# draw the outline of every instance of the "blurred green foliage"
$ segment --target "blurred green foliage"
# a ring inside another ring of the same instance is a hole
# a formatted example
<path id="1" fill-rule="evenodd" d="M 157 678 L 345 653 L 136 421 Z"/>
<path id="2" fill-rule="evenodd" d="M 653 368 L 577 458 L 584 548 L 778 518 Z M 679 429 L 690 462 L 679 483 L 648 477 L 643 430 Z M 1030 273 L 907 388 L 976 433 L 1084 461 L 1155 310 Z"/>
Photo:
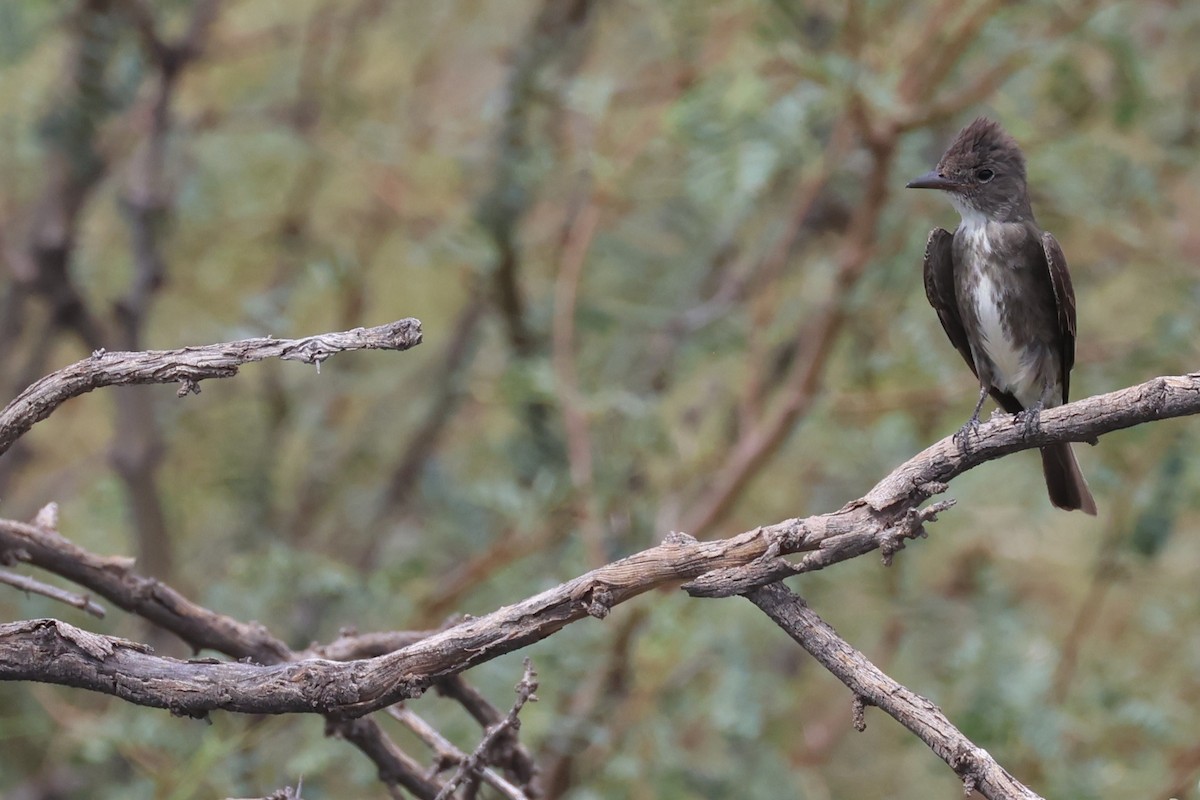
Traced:
<path id="1" fill-rule="evenodd" d="M 256 335 L 295 336 L 418 316 L 426 343 L 407 354 L 343 354 L 315 370 L 289 363 L 256 364 L 181 401 L 170 386 L 148 388 L 165 448 L 157 483 L 169 530 L 173 585 L 216 611 L 264 624 L 295 647 L 329 640 L 347 625 L 363 631 L 425 627 L 453 613 L 485 613 L 659 540 L 688 521 L 747 430 L 774 413 L 823 313 L 844 311 L 804 412 L 704 536 L 835 509 L 966 418 L 977 390 L 923 298 L 919 258 L 929 228 L 956 222 L 949 205 L 899 188 L 934 162 L 959 125 L 981 112 L 996 115 L 1025 147 L 1039 221 L 1060 240 L 1074 270 L 1080 326 L 1074 397 L 1197 368 L 1200 289 L 1200 3 L 1149 3 L 649 2 L 599 3 L 549 37 L 534 30 L 543 3 L 227 0 L 199 59 L 181 73 L 165 155 L 167 283 L 154 296 L 140 341 L 162 349 Z M 1200 652 L 1195 438 L 1185 420 L 1133 428 L 1077 450 L 1102 510 L 1095 520 L 1050 509 L 1034 457 L 1024 453 L 974 469 L 950 487 L 959 504 L 885 569 L 870 556 L 794 582 L 812 606 L 896 679 L 927 696 L 1023 782 L 1053 798 L 1197 797 Z M 557 790 L 565 797 L 923 798 L 960 792 L 954 774 L 912 735 L 871 709 L 865 734 L 850 730 L 850 696 L 748 604 L 654 593 L 528 648 L 541 674 L 541 702 L 524 709 L 522 736 L 547 766 L 569 753 Z M 303 777 L 305 798 L 382 796 L 370 763 L 343 743 L 323 739 L 320 719 L 214 717 L 211 725 L 51 686 L 0 686 L 0 795 L 106 798 L 187 798 L 260 795 Z M 0 4 L 0 212 L 8 298 L 56 146 L 101 172 L 78 220 L 69 275 L 102 318 L 136 273 L 122 203 L 155 74 L 119 2 L 94 17 L 98 97 L 75 92 L 64 69 L 79 9 L 33 0 Z M 102 392 L 71 401 L 29 435 L 26 459 L 6 477 L 0 514 L 25 519 L 50 500 L 61 503 L 63 533 L 97 553 L 137 554 L 128 490 L 109 469 L 115 395 Z M 908 115 L 906 68 L 943 64 L 935 103 L 997 67 L 995 86 L 898 135 L 883 167 L 889 192 L 868 233 L 856 229 L 875 161 L 849 110 L 859 103 L 876 123 Z M 2 385 L 12 396 L 41 349 L 46 371 L 88 353 L 41 305 L 29 304 L 8 338 Z M 147 631 L 119 612 L 100 623 L 45 600 L 0 590 L 0 617 L 56 616 L 92 629 L 143 639 Z M 412 705 L 467 750 L 479 732 L 460 710 L 430 696 Z M 467 675 L 503 707 L 521 670 L 517 653 Z M 586 207 L 599 213 L 576 286 L 565 268 Z M 146 0 L 166 36 L 185 31 L 191 2 Z M 569 430 L 570 403 L 585 426 L 585 472 Z M 842 264 L 857 243 L 867 259 L 848 280 Z M 574 400 L 555 356 L 565 356 L 575 375 Z M 605 669 L 595 704 L 576 701 Z M 565 354 L 554 323 L 564 313 L 571 336 Z M 808 182 L 820 187 L 807 207 L 793 205 Z M 399 743 L 424 757 L 422 746 L 395 728 Z"/>

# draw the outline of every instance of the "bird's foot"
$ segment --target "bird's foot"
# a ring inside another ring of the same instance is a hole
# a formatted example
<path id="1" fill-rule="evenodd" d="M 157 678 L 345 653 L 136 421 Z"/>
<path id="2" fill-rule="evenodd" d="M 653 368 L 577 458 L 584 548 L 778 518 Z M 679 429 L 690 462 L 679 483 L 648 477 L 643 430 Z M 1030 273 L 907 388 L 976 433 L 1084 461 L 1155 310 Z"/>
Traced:
<path id="1" fill-rule="evenodd" d="M 964 453 L 970 452 L 971 446 L 970 437 L 976 435 L 980 424 L 980 422 L 977 416 L 973 416 L 952 437 L 955 444 Z"/>
<path id="2" fill-rule="evenodd" d="M 1025 435 L 1030 436 L 1039 432 L 1041 428 L 1040 421 L 1040 415 L 1044 408 L 1043 402 L 1039 402 L 1034 405 L 1022 411 L 1015 415 L 1016 422 L 1023 426 Z"/>

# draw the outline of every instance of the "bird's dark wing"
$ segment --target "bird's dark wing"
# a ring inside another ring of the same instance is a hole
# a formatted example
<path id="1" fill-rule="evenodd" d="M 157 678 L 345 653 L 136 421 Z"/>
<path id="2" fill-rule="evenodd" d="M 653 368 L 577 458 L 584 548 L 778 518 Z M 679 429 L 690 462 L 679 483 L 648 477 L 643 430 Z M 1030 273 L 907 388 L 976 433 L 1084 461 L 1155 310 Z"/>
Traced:
<path id="1" fill-rule="evenodd" d="M 935 228 L 930 233 L 925 251 L 923 271 L 926 294 L 929 302 L 936 312 L 949 340 L 960 353 L 974 374 L 976 369 L 956 301 L 952 249 L 953 234 L 941 228 Z"/>
<path id="2" fill-rule="evenodd" d="M 1069 394 L 1069 379 L 1075 358 L 1076 320 L 1076 308 L 1075 297 L 1066 260 L 1061 248 L 1053 236 L 1048 232 L 1042 234 L 1041 242 L 1055 299 L 1061 343 L 1060 359 L 1061 367 L 1061 381 L 1063 389 L 1063 402 L 1067 401 Z"/>

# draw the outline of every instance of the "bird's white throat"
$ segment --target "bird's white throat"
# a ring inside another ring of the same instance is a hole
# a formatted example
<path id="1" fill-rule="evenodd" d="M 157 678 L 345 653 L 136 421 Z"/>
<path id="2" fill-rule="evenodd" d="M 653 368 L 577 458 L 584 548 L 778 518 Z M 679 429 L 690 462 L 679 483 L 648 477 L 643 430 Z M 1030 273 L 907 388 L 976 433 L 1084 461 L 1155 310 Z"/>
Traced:
<path id="1" fill-rule="evenodd" d="M 962 226 L 969 230 L 986 228 L 989 218 L 977 208 L 965 202 L 961 195 L 954 192 L 944 192 L 960 215 L 962 222 Z"/>

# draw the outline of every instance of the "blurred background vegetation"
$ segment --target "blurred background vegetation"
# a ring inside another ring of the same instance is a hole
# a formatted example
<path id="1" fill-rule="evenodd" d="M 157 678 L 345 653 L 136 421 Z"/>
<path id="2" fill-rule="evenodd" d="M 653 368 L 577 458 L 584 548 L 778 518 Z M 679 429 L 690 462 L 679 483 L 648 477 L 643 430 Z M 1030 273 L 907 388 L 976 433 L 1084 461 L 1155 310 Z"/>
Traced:
<path id="1" fill-rule="evenodd" d="M 838 507 L 968 417 L 977 389 L 924 299 L 919 263 L 928 229 L 958 221 L 948 203 L 900 187 L 932 165 L 959 127 L 981 112 L 996 116 L 1025 147 L 1038 220 L 1058 237 L 1072 265 L 1080 313 L 1075 398 L 1197 368 L 1200 237 L 1200 3 L 942 2 L 472 0 L 22 0 L 0 3 L 0 387 L 9 399 L 35 378 L 97 349 L 168 348 L 262 335 L 291 337 L 418 316 L 426 342 L 411 353 L 339 355 L 317 371 L 286 362 L 257 365 L 181 401 L 170 386 L 104 391 L 71 401 L 0 460 L 0 514 L 20 519 L 57 500 L 65 534 L 97 553 L 137 555 L 141 567 L 219 612 L 262 623 L 297 648 L 357 630 L 420 629 L 456 613 L 485 613 L 682 530 L 707 538 Z M 977 468 L 950 487 L 960 504 L 886 569 L 872 556 L 793 581 L 812 606 L 896 679 L 928 697 L 1021 780 L 1051 798 L 1199 798 L 1200 658 L 1195 424 L 1183 419 L 1122 432 L 1077 450 L 1101 509 L 1097 520 L 1051 509 L 1034 455 L 1021 454 Z M 541 701 L 523 712 L 551 797 L 925 798 L 960 794 L 958 779 L 914 737 L 873 711 L 864 735 L 851 731 L 850 696 L 749 604 L 654 593 L 527 649 L 541 673 Z M 263 794 L 302 777 L 306 799 L 381 796 L 371 764 L 312 718 L 185 720 L 111 699 L 39 685 L 0 685 L 0 792 L 4 797 L 179 798 Z M 51 602 L 0 589 L 0 618 L 48 616 L 185 652 L 119 612 L 99 623 Z M 479 733 L 463 713 L 430 696 L 412 705 L 468 750 Z M 502 707 L 521 672 L 516 653 L 467 675 Z"/>

